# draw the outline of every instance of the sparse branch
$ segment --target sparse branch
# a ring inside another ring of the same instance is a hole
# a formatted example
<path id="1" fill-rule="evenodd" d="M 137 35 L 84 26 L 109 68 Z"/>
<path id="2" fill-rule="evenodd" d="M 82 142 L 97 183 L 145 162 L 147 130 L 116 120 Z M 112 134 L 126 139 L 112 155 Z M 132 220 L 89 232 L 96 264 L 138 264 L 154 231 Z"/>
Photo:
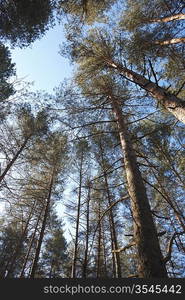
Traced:
<path id="1" fill-rule="evenodd" d="M 133 240 L 131 243 L 126 246 L 119 249 L 116 249 L 111 252 L 115 253 L 119 253 L 124 251 L 132 247 L 133 246 L 137 245 L 136 244 Z"/>
<path id="2" fill-rule="evenodd" d="M 150 68 L 155 80 L 156 85 L 158 86 L 158 80 L 156 75 L 156 71 L 155 73 L 152 63 L 150 59 L 148 59 Z"/>
<path id="3" fill-rule="evenodd" d="M 167 254 L 165 258 L 164 259 L 164 263 L 166 264 L 171 258 L 172 252 L 173 242 L 177 234 L 178 235 L 183 235 L 185 232 L 175 232 L 172 236 L 170 240 L 169 241 L 167 249 Z"/>

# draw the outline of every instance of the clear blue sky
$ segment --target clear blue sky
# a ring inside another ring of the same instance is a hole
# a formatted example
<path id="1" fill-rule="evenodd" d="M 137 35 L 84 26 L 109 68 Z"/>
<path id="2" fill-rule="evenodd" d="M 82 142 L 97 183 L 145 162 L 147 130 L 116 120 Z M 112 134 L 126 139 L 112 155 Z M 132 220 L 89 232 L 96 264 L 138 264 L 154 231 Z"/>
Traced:
<path id="1" fill-rule="evenodd" d="M 59 45 L 65 40 L 62 25 L 57 25 L 57 26 L 49 30 L 42 39 L 35 41 L 32 46 L 24 49 L 17 48 L 11 49 L 12 57 L 12 62 L 16 63 L 17 75 L 18 78 L 26 77 L 25 80 L 30 82 L 34 81 L 34 90 L 44 90 L 47 92 L 52 92 L 53 88 L 59 85 L 59 83 L 63 81 L 64 78 L 70 78 L 72 69 L 68 60 L 59 54 Z"/>

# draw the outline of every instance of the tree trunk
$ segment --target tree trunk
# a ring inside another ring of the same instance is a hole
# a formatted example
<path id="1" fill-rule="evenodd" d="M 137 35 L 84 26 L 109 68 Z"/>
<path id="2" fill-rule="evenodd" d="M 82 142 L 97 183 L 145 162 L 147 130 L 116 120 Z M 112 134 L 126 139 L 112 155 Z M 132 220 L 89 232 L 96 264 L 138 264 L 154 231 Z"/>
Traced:
<path id="1" fill-rule="evenodd" d="M 12 253 L 12 257 L 10 265 L 8 268 L 8 271 L 6 275 L 7 278 L 11 276 L 11 273 L 13 269 L 18 255 L 20 251 L 20 249 L 23 244 L 24 239 L 25 239 L 29 224 L 33 214 L 33 212 L 35 208 L 36 204 L 36 200 L 35 200 L 31 209 L 27 220 L 22 234 L 18 243 L 13 254 Z"/>
<path id="2" fill-rule="evenodd" d="M 102 259 L 101 261 L 102 248 L 101 250 L 102 242 L 101 244 L 102 238 L 102 222 L 100 222 L 99 221 L 101 217 L 101 211 L 100 200 L 97 201 L 99 201 L 98 206 L 98 224 L 99 222 L 98 230 L 98 240 L 97 257 L 97 265 L 96 278 L 100 278 L 101 276 L 101 265 Z"/>
<path id="3" fill-rule="evenodd" d="M 71 274 L 71 278 L 76 278 L 76 267 L 78 251 L 78 247 L 79 231 L 80 215 L 81 203 L 82 185 L 82 177 L 83 159 L 83 151 L 82 154 L 80 165 L 80 172 L 79 185 L 78 202 L 77 210 L 76 223 L 75 241 L 74 254 L 73 258 Z"/>
<path id="4" fill-rule="evenodd" d="M 180 13 L 178 14 L 166 17 L 158 18 L 149 20 L 149 23 L 163 23 L 177 20 L 181 20 L 185 19 L 185 15 L 184 13 Z"/>
<path id="5" fill-rule="evenodd" d="M 21 154 L 28 142 L 31 136 L 31 135 L 27 137 L 20 148 L 16 153 L 13 158 L 8 164 L 3 172 L 0 176 L 0 183 L 3 180 L 7 173 L 10 169 L 14 163 L 17 159 L 20 154 Z"/>
<path id="6" fill-rule="evenodd" d="M 24 278 L 24 276 L 26 265 L 28 261 L 29 256 L 31 251 L 31 249 L 33 245 L 35 237 L 38 227 L 41 217 L 43 210 L 42 208 L 40 212 L 40 213 L 37 219 L 36 225 L 35 226 L 34 231 L 31 237 L 31 241 L 27 252 L 24 261 L 21 272 L 20 277 L 20 278 Z"/>
<path id="7" fill-rule="evenodd" d="M 184 123 L 185 123 L 185 101 L 168 92 L 163 88 L 159 86 L 155 83 L 147 79 L 143 76 L 127 68 L 122 65 L 110 60 L 106 60 L 107 65 L 112 68 L 113 68 L 122 74 L 126 79 L 130 80 L 141 87 L 143 89 L 150 93 L 154 98 L 164 105 L 165 108 L 171 113 L 180 121 Z"/>
<path id="8" fill-rule="evenodd" d="M 162 39 L 160 42 L 160 40 L 152 42 L 155 44 L 158 45 L 163 45 L 161 46 L 166 45 L 168 45 L 180 43 L 185 43 L 185 37 L 180 37 L 182 38 L 173 38 L 169 40 L 166 40 L 162 41 Z"/>
<path id="9" fill-rule="evenodd" d="M 88 190 L 87 202 L 86 205 L 87 205 L 86 210 L 86 232 L 85 249 L 84 260 L 83 264 L 82 277 L 85 278 L 87 277 L 87 273 L 88 257 L 89 240 L 89 221 L 90 205 L 90 187 L 89 185 Z"/>
<path id="10" fill-rule="evenodd" d="M 110 209 L 109 212 L 110 227 L 112 244 L 112 245 L 113 265 L 115 269 L 115 276 L 116 278 L 120 278 L 122 277 L 121 272 L 121 268 L 120 255 L 118 252 L 114 252 L 115 249 L 116 251 L 119 247 L 118 244 L 116 231 L 113 213 L 112 209 Z M 110 208 L 112 204 L 111 194 L 110 193 L 107 175 L 106 170 L 104 163 L 104 159 L 103 150 L 100 140 L 100 153 L 102 162 L 104 179 L 107 196 L 108 204 Z"/>
<path id="11" fill-rule="evenodd" d="M 145 188 L 139 168 L 137 163 L 136 158 L 135 152 L 132 146 L 131 142 L 121 109 L 120 104 L 118 100 L 111 96 L 109 98 L 112 104 L 113 109 L 117 122 L 119 131 L 122 150 L 123 149 L 125 170 L 127 179 L 128 189 L 131 201 L 131 207 L 133 216 L 134 228 L 134 237 L 138 252 L 138 260 L 139 264 L 138 269 L 138 276 L 141 278 L 168 278 L 167 273 L 160 248 L 157 234 Z"/>
<path id="12" fill-rule="evenodd" d="M 46 200 L 46 204 L 45 209 L 44 216 L 43 220 L 40 234 L 38 242 L 34 259 L 31 271 L 30 278 L 34 278 L 37 270 L 39 258 L 41 247 L 43 239 L 46 226 L 47 218 L 48 216 L 50 203 L 51 199 L 51 195 L 53 186 L 54 176 L 54 169 L 51 176 L 50 184 L 49 185 L 49 189 L 48 196 Z"/>

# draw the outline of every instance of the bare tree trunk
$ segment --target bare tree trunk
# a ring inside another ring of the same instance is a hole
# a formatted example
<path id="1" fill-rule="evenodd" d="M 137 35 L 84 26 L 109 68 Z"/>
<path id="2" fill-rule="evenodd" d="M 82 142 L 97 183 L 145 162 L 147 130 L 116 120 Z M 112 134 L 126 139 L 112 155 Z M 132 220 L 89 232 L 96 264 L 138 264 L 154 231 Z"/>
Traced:
<path id="1" fill-rule="evenodd" d="M 42 216 L 43 209 L 41 209 L 40 213 L 37 219 L 37 222 L 35 226 L 34 231 L 32 235 L 30 244 L 28 250 L 26 254 L 22 268 L 20 276 L 20 278 L 24 278 L 24 276 L 26 265 L 28 261 L 29 256 L 31 251 L 31 249 L 33 245 L 35 237 L 38 227 L 39 223 L 41 219 L 41 214 Z"/>
<path id="2" fill-rule="evenodd" d="M 34 278 L 37 270 L 39 258 L 41 247 L 43 239 L 46 226 L 47 219 L 49 211 L 49 208 L 51 199 L 52 187 L 53 189 L 54 173 L 55 171 L 53 170 L 51 177 L 50 183 L 49 186 L 48 196 L 46 200 L 46 204 L 45 209 L 44 216 L 43 220 L 40 234 L 38 242 L 34 259 L 31 271 L 30 278 Z"/>
<path id="3" fill-rule="evenodd" d="M 161 46 L 166 45 L 168 45 L 180 43 L 185 43 L 185 37 L 182 37 L 178 38 L 173 38 L 169 40 L 160 41 L 160 40 L 152 42 L 155 44 L 158 45 L 163 45 Z"/>
<path id="4" fill-rule="evenodd" d="M 31 136 L 28 136 L 25 140 L 20 148 L 16 153 L 13 158 L 8 164 L 3 172 L 0 176 L 0 183 L 3 180 L 7 173 L 10 169 L 19 156 L 22 152 L 27 144 Z"/>
<path id="5" fill-rule="evenodd" d="M 87 277 L 87 273 L 88 257 L 89 240 L 90 229 L 89 226 L 89 222 L 90 206 L 90 192 L 91 188 L 92 187 L 88 186 L 88 193 L 86 205 L 86 232 L 85 249 L 84 260 L 83 264 L 82 277 L 85 278 Z"/>
<path id="6" fill-rule="evenodd" d="M 158 18 L 155 19 L 155 18 L 148 21 L 150 23 L 164 23 L 172 21 L 181 20 L 185 19 L 185 15 L 184 13 L 180 13 L 178 14 L 166 17 Z"/>
<path id="7" fill-rule="evenodd" d="M 137 163 L 136 158 L 135 152 L 132 146 L 128 131 L 125 123 L 120 104 L 118 100 L 111 95 L 109 98 L 112 104 L 113 109 L 117 122 L 119 130 L 121 145 L 123 151 L 124 157 L 124 162 L 129 194 L 130 195 L 134 226 L 134 237 L 138 252 L 138 260 L 139 264 L 138 269 L 138 276 L 142 278 L 168 278 L 167 273 L 160 248 L 157 234 L 145 188 L 139 168 Z"/>
<path id="8" fill-rule="evenodd" d="M 97 267 L 96 278 L 100 278 L 101 276 L 101 255 L 102 249 L 101 249 L 102 233 L 102 222 L 99 222 L 98 231 L 98 241 L 97 256 Z M 99 199 L 98 208 L 98 221 L 99 221 L 101 217 L 101 212 L 100 201 Z"/>
<path id="9" fill-rule="evenodd" d="M 31 209 L 27 220 L 23 231 L 19 241 L 12 256 L 11 262 L 8 268 L 6 276 L 7 278 L 11 276 L 11 273 L 13 269 L 18 255 L 21 247 L 25 238 L 28 228 L 29 224 L 33 214 L 33 212 L 35 208 L 36 204 L 36 200 L 35 200 Z"/>
<path id="10" fill-rule="evenodd" d="M 143 76 L 127 68 L 122 65 L 110 60 L 106 59 L 105 60 L 107 64 L 107 65 L 116 70 L 121 74 L 127 79 L 130 80 L 141 87 L 143 89 L 150 93 L 154 98 L 164 105 L 165 108 L 171 113 L 180 121 L 184 123 L 185 123 L 185 101 L 172 94 L 168 92 L 163 88 L 159 86 L 155 83 L 147 79 Z"/>
<path id="11" fill-rule="evenodd" d="M 118 244 L 116 231 L 115 226 L 114 218 L 112 209 L 109 210 L 110 222 L 110 227 L 112 239 L 112 247 L 113 261 L 113 265 L 115 268 L 115 277 L 117 278 L 122 278 L 121 271 L 120 253 L 113 251 L 116 250 L 119 248 Z M 110 208 L 112 204 L 111 194 L 109 188 L 108 180 L 106 170 L 104 163 L 104 159 L 103 150 L 100 140 L 100 145 L 99 143 L 100 149 L 100 153 L 102 162 L 104 179 L 107 196 L 108 204 Z"/>
<path id="12" fill-rule="evenodd" d="M 80 165 L 80 172 L 79 185 L 78 202 L 77 209 L 76 224 L 75 241 L 74 254 L 73 258 L 71 274 L 71 278 L 75 278 L 76 276 L 76 267 L 78 251 L 78 246 L 79 234 L 80 216 L 81 203 L 82 185 L 82 178 L 83 160 L 83 151 L 82 153 Z"/>

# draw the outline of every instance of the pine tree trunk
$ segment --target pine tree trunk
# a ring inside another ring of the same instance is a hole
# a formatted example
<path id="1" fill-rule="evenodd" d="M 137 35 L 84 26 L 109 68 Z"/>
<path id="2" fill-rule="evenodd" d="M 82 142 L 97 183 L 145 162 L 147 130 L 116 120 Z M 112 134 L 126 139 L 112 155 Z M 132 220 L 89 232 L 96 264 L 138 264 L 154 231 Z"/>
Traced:
<path id="1" fill-rule="evenodd" d="M 149 20 L 149 23 L 164 23 L 172 21 L 181 20 L 185 19 L 185 15 L 184 13 L 180 13 L 178 14 L 166 17 L 158 18 Z"/>
<path id="2" fill-rule="evenodd" d="M 39 223 L 41 219 L 41 214 L 42 216 L 43 209 L 41 209 L 39 216 L 38 216 L 36 224 L 34 230 L 33 235 L 32 233 L 30 244 L 28 250 L 26 254 L 22 268 L 20 276 L 20 278 L 24 278 L 24 276 L 26 265 L 28 261 L 29 256 L 31 251 L 31 249 L 33 245 L 35 238 Z"/>
<path id="3" fill-rule="evenodd" d="M 180 43 L 185 43 L 185 37 L 180 37 L 182 38 L 173 38 L 169 40 L 160 41 L 160 40 L 152 42 L 155 44 L 158 45 L 163 45 L 161 46 L 166 45 L 170 45 Z"/>
<path id="4" fill-rule="evenodd" d="M 127 68 L 120 64 L 116 63 L 113 61 L 105 59 L 106 62 L 109 67 L 113 68 L 129 80 L 130 80 L 141 87 L 143 89 L 150 93 L 156 100 L 163 104 L 164 107 L 171 113 L 180 121 L 184 123 L 185 123 L 185 101 L 168 92 L 163 88 L 159 86 L 155 83 L 147 79 L 143 76 Z"/>
<path id="5" fill-rule="evenodd" d="M 112 239 L 113 266 L 115 267 L 115 276 L 116 278 L 120 278 L 122 277 L 121 272 L 121 268 L 120 255 L 118 252 L 114 252 L 114 250 L 116 250 L 119 248 L 117 238 L 115 226 L 114 218 L 112 209 L 109 210 L 110 222 L 110 227 Z M 106 192 L 107 194 L 108 204 L 110 208 L 112 204 L 111 194 L 110 193 L 107 175 L 105 166 L 104 165 L 103 149 L 100 140 L 100 152 L 102 163 L 103 169 L 103 173 L 105 184 Z"/>
<path id="6" fill-rule="evenodd" d="M 82 177 L 83 159 L 83 152 L 82 155 L 80 165 L 80 172 L 79 185 L 78 202 L 77 209 L 76 224 L 75 241 L 74 254 L 73 258 L 71 274 L 71 278 L 76 278 L 76 267 L 78 251 L 78 246 L 79 234 L 80 216 L 81 203 L 82 185 Z"/>
<path id="7" fill-rule="evenodd" d="M 35 210 L 36 201 L 37 200 L 35 200 L 31 209 L 27 220 L 22 234 L 18 243 L 13 254 L 12 255 L 11 263 L 10 264 L 7 271 L 8 271 L 6 276 L 8 279 L 11 275 L 13 269 L 16 262 L 17 257 L 20 251 L 21 246 L 22 247 L 24 239 L 25 239 L 29 224 L 33 214 L 34 208 Z"/>
<path id="8" fill-rule="evenodd" d="M 101 255 L 102 249 L 101 249 L 102 233 L 102 222 L 100 222 L 99 221 L 101 217 L 101 212 L 100 201 L 98 204 L 98 224 L 99 222 L 98 230 L 98 237 L 97 258 L 97 265 L 96 278 L 100 278 L 101 276 Z"/>
<path id="9" fill-rule="evenodd" d="M 88 190 L 87 202 L 86 213 L 86 232 L 85 249 L 84 260 L 83 264 L 82 277 L 85 278 L 87 277 L 87 273 L 88 257 L 89 240 L 89 233 L 90 235 L 89 228 L 90 230 L 89 226 L 89 222 L 90 206 L 90 187 L 89 185 Z"/>
<path id="10" fill-rule="evenodd" d="M 0 176 L 0 183 L 3 180 L 7 173 L 10 169 L 19 156 L 22 152 L 27 144 L 31 136 L 28 136 L 25 140 L 20 148 L 16 153 L 13 158 L 8 164 L 3 172 Z"/>
<path id="11" fill-rule="evenodd" d="M 121 145 L 123 151 L 124 157 L 124 162 L 129 194 L 130 195 L 132 212 L 134 225 L 134 237 L 138 252 L 138 260 L 139 264 L 138 269 L 138 273 L 139 277 L 144 278 L 168 278 L 167 273 L 160 248 L 157 234 L 145 188 L 139 168 L 136 159 L 136 157 L 123 116 L 119 101 L 113 97 L 109 97 L 112 104 L 113 109 L 117 122 L 119 130 Z"/>
<path id="12" fill-rule="evenodd" d="M 47 219 L 49 211 L 49 208 L 51 199 L 51 195 L 53 186 L 54 176 L 54 171 L 53 171 L 51 176 L 51 180 L 50 180 L 48 196 L 46 200 L 46 204 L 45 209 L 44 216 L 41 229 L 39 238 L 38 242 L 34 259 L 31 271 L 30 278 L 34 278 L 37 270 L 39 258 L 41 248 L 43 239 L 46 226 Z"/>

